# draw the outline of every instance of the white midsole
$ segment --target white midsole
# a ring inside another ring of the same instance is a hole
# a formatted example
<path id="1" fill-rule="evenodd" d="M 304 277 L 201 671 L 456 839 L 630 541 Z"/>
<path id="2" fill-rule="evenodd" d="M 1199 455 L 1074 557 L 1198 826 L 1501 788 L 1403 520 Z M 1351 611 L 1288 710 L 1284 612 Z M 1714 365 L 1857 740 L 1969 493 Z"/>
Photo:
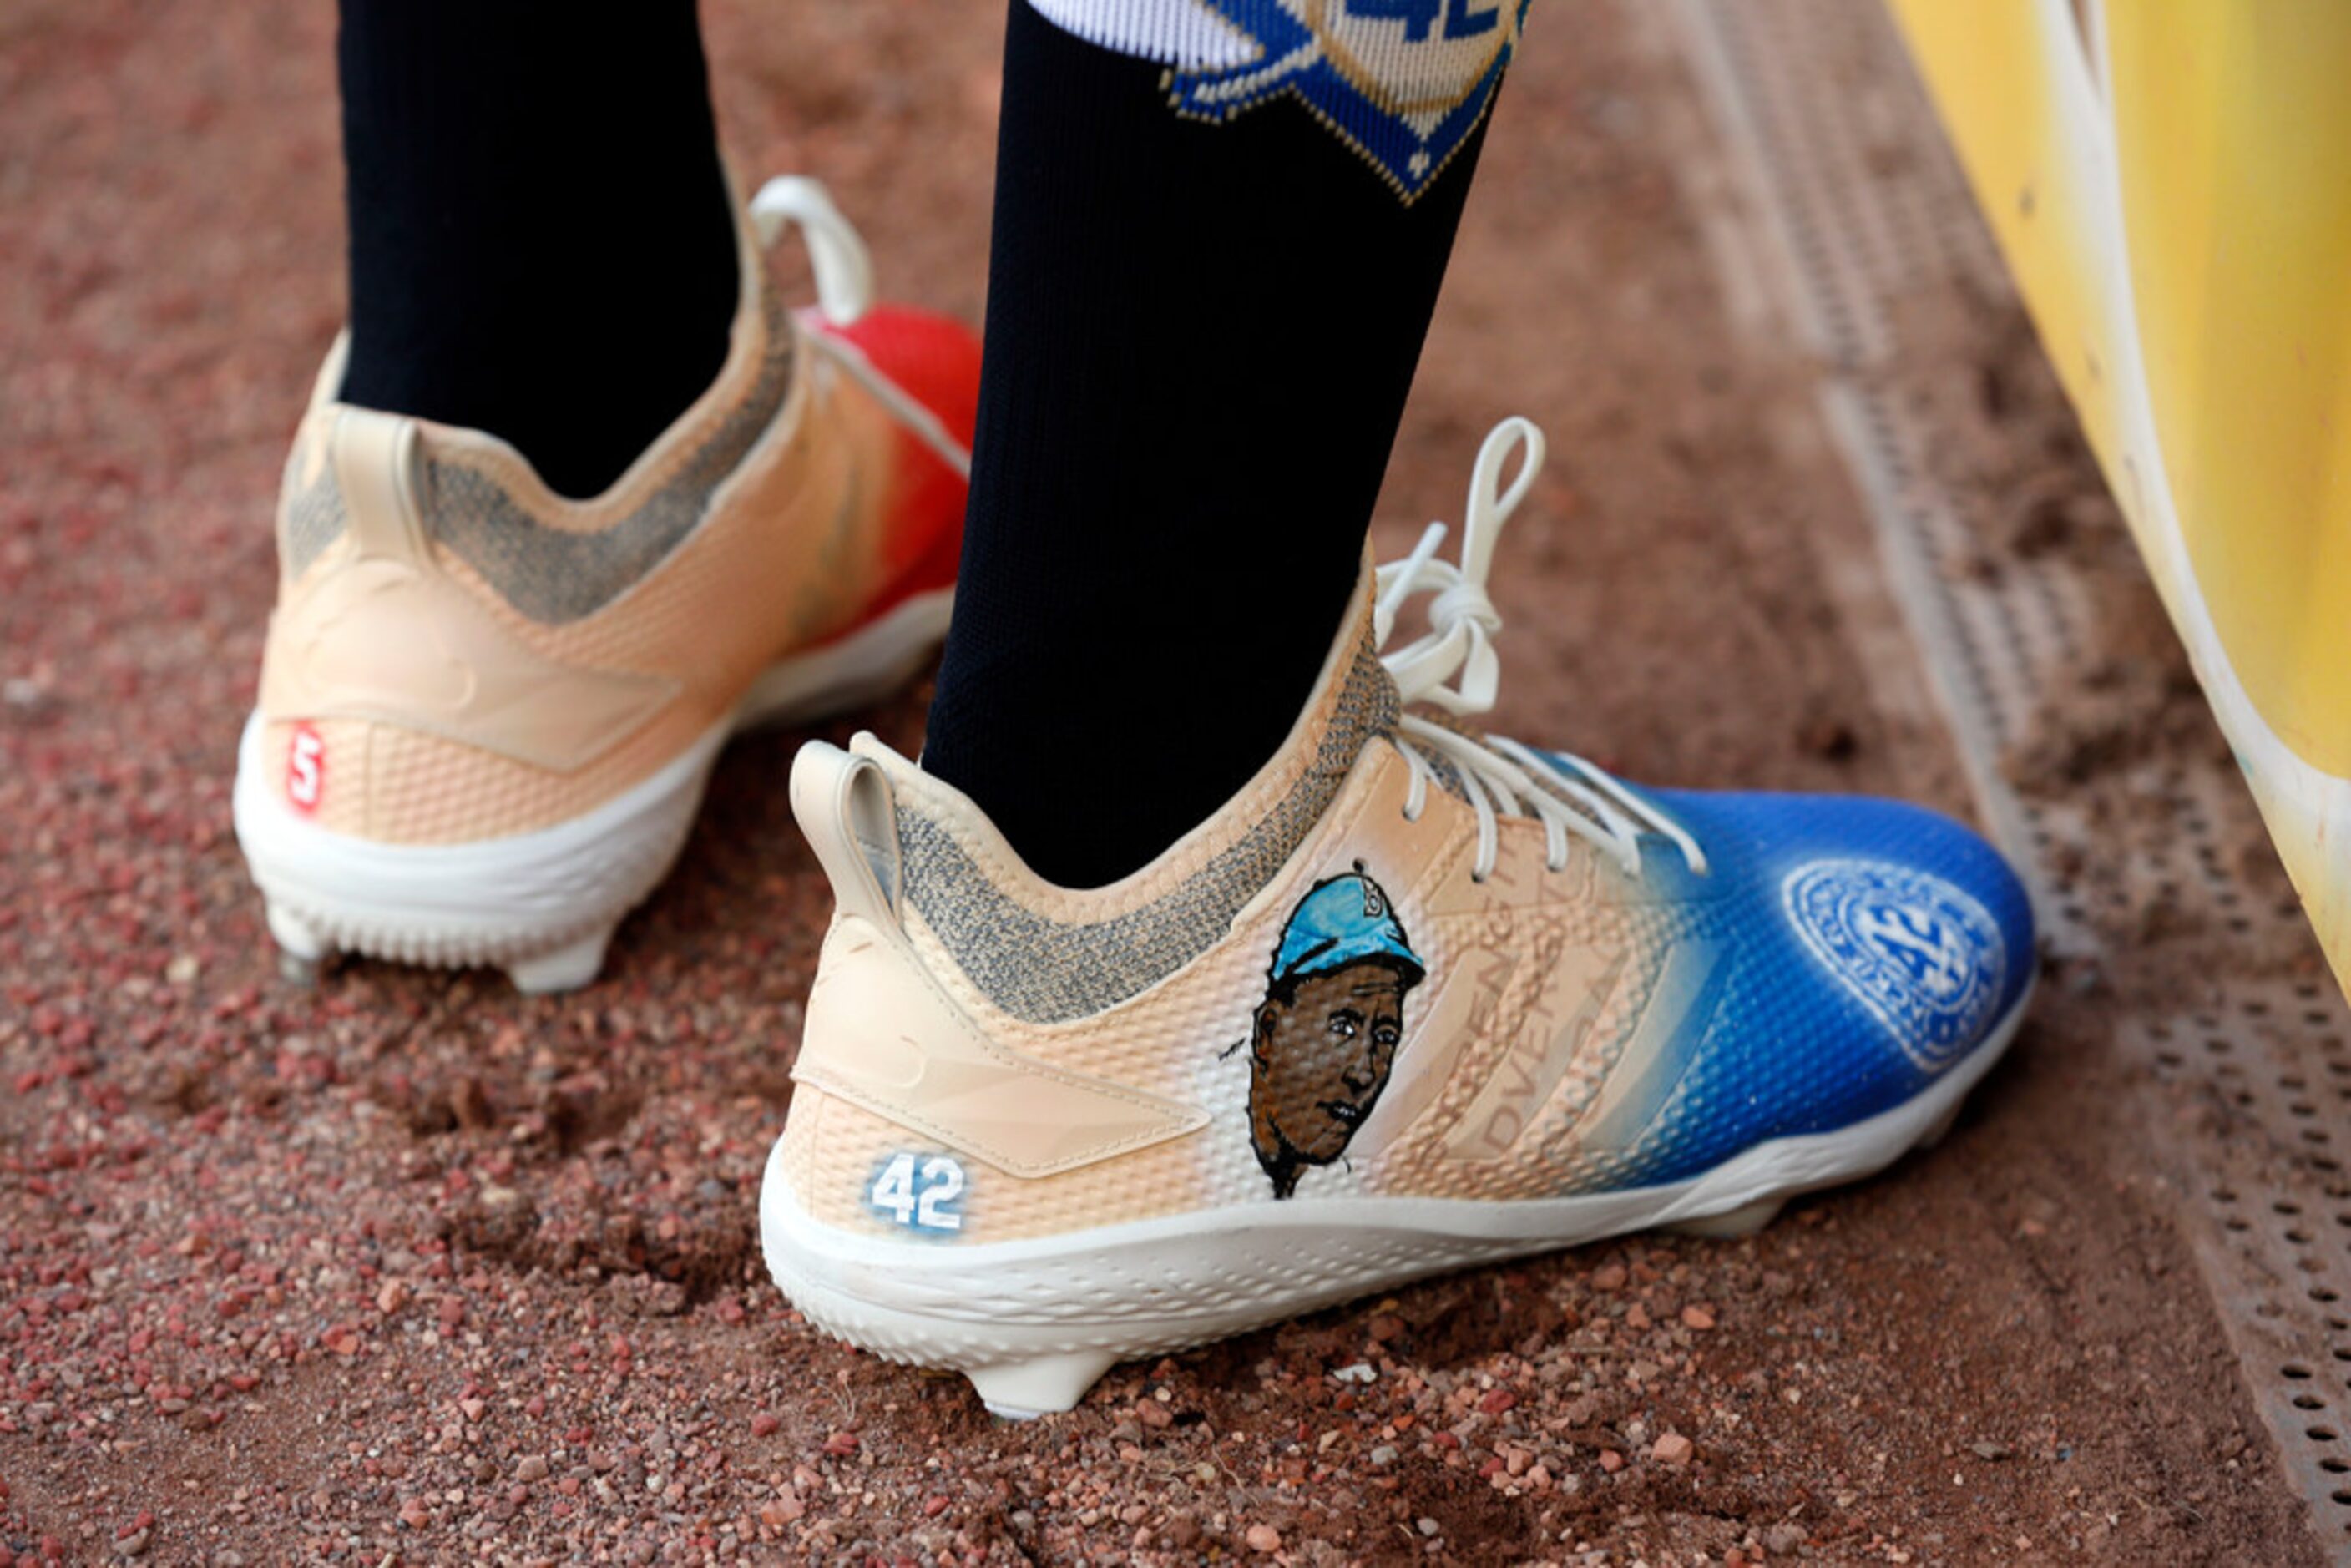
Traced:
<path id="1" fill-rule="evenodd" d="M 615 923 L 661 880 L 683 847 L 719 751 L 731 735 L 757 725 L 807 721 L 883 695 L 905 677 L 943 635 L 952 605 L 951 590 L 915 597 L 837 643 L 779 662 L 760 675 L 728 717 L 711 727 L 653 775 L 586 813 L 532 832 L 453 844 L 407 845 L 382 843 L 328 830 L 293 811 L 273 789 L 263 745 L 266 719 L 257 710 L 246 721 L 233 799 L 235 827 L 256 883 L 271 904 L 274 927 L 314 931 L 319 946 L 420 962 L 497 963 L 535 953 Z"/>
<path id="2" fill-rule="evenodd" d="M 1687 1182 L 1609 1193 L 1504 1202 L 1402 1197 L 1304 1198 L 1217 1208 L 997 1244 L 900 1240 L 855 1234 L 815 1221 L 790 1188 L 776 1148 L 764 1176 L 760 1216 L 765 1256 L 779 1287 L 818 1326 L 890 1358 L 967 1371 L 1042 1356 L 1103 1351 L 1127 1360 L 1200 1343 L 1452 1269 L 1719 1215 L 1867 1176 L 1889 1165 L 1939 1125 L 2008 1047 L 2022 1019 L 2029 990 L 1984 1045 L 1911 1101 L 1846 1128 L 1763 1142 Z"/>

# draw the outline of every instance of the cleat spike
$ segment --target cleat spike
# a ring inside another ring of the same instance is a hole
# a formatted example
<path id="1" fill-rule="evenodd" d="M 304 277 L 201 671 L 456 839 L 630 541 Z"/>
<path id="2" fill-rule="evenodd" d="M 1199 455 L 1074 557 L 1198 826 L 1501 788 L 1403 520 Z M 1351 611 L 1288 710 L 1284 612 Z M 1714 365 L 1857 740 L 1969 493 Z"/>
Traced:
<path id="1" fill-rule="evenodd" d="M 319 981 L 320 967 L 319 960 L 300 956 L 282 948 L 278 951 L 277 967 L 280 981 L 287 986 L 303 989 L 314 988 Z"/>
<path id="2" fill-rule="evenodd" d="M 1785 1199 L 1774 1197 L 1759 1200 L 1721 1213 L 1679 1221 L 1664 1228 L 1671 1233 L 1712 1239 L 1735 1239 L 1752 1236 L 1764 1228 L 1779 1215 Z"/>
<path id="3" fill-rule="evenodd" d="M 989 1413 L 1002 1419 L 1020 1421 L 1075 1407 L 1090 1387 L 1119 1359 L 1113 1351 L 1076 1351 L 965 1370 Z"/>
<path id="4" fill-rule="evenodd" d="M 1964 1103 L 1964 1100 L 1955 1100 L 1949 1109 L 1940 1113 L 1933 1124 L 1921 1134 L 1913 1146 L 1921 1151 L 1932 1150 L 1941 1145 L 1955 1126 Z"/>
<path id="5" fill-rule="evenodd" d="M 284 956 L 314 967 L 326 954 L 327 943 L 307 919 L 283 905 L 272 901 L 265 904 L 266 922 L 273 938 Z"/>
<path id="6" fill-rule="evenodd" d="M 538 995 L 571 990 L 590 983 L 600 972 L 613 927 L 605 925 L 569 943 L 508 964 L 506 970 L 516 988 L 524 994 Z"/>

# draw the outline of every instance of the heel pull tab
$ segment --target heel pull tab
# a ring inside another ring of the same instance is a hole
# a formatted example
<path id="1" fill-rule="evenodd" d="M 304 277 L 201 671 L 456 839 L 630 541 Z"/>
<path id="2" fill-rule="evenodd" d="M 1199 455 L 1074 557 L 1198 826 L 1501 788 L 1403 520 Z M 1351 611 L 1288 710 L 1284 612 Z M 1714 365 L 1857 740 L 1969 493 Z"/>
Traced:
<path id="1" fill-rule="evenodd" d="M 893 799 L 889 782 L 879 765 L 821 741 L 805 744 L 794 760 L 789 789 L 791 805 L 829 879 L 841 912 L 864 917 L 884 929 L 895 928 L 901 888 L 901 862 Z"/>
<path id="2" fill-rule="evenodd" d="M 411 418 L 356 408 L 338 409 L 330 440 L 330 457 L 344 498 L 359 559 L 392 560 L 421 568 L 430 564 L 414 492 L 416 424 Z"/>
<path id="3" fill-rule="evenodd" d="M 793 809 L 831 882 L 839 905 L 810 991 L 793 1078 L 1019 1179 L 1052 1176 L 1188 1134 L 1208 1124 L 1206 1111 L 1029 1054 L 992 1037 L 925 967 L 900 923 L 901 863 L 892 784 L 878 762 L 812 741 L 795 758 L 789 787 Z"/>

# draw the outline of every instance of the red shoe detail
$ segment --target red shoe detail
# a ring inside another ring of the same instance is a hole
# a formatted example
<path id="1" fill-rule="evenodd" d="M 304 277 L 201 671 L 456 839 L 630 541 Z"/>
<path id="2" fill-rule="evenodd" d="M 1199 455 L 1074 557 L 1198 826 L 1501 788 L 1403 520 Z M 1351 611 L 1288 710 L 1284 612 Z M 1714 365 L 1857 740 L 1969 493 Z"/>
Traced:
<path id="1" fill-rule="evenodd" d="M 911 598 L 952 587 L 958 568 L 968 481 L 920 438 L 902 429 L 898 437 L 891 489 L 893 515 L 885 526 L 884 558 L 888 587 L 875 598 L 858 624 L 866 624 Z M 857 347 L 874 368 L 934 413 L 950 435 L 968 452 L 974 435 L 981 353 L 978 337 L 957 320 L 913 308 L 888 305 L 874 307 L 847 328 L 820 321 L 819 328 Z"/>

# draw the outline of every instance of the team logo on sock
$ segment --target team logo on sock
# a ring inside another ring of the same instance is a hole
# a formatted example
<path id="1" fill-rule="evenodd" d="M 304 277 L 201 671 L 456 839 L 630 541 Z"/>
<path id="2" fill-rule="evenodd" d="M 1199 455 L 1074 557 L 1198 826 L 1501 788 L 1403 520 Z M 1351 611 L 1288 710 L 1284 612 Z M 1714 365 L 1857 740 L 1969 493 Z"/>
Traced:
<path id="1" fill-rule="evenodd" d="M 1831 860 L 1802 866 L 1784 882 L 1782 897 L 1790 918 L 1814 956 L 1888 1026 L 1907 1056 L 1927 1071 L 1939 1071 L 1980 1037 L 2004 988 L 2006 954 L 1998 923 L 1978 901 L 1948 881 L 1899 866 L 1870 861 Z"/>
<path id="2" fill-rule="evenodd" d="M 1221 122 L 1284 92 L 1293 93 L 1388 179 L 1408 203 L 1437 177 L 1480 121 L 1515 51 L 1531 0 L 1035 0 L 1036 9 L 1057 24 L 1096 43 L 1170 65 L 1166 81 L 1175 107 L 1186 115 Z"/>
<path id="3" fill-rule="evenodd" d="M 1292 1197 L 1303 1170 L 1337 1162 L 1385 1090 L 1402 1036 L 1405 998 L 1426 973 L 1384 891 L 1358 861 L 1353 872 L 1319 882 L 1296 904 L 1281 933 L 1269 972 L 1267 995 L 1255 1011 L 1251 1039 L 1249 1109 L 1252 1146 L 1279 1198 Z"/>

